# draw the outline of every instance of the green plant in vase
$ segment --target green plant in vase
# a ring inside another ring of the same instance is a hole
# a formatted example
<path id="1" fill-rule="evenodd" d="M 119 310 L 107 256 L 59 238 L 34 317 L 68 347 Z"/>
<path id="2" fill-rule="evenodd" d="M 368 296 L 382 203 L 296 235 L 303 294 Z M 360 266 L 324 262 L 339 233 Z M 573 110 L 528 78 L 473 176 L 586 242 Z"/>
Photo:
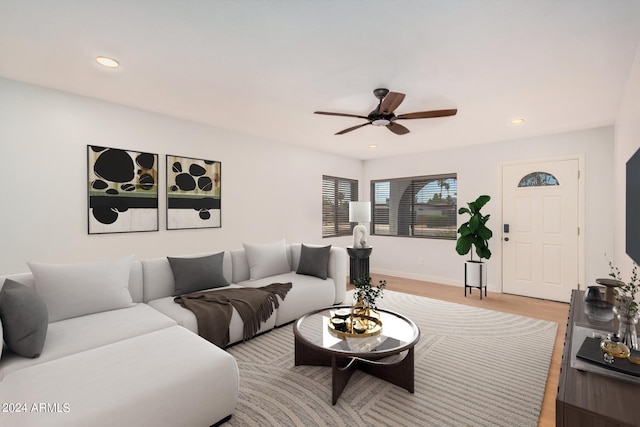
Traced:
<path id="1" fill-rule="evenodd" d="M 639 349 L 637 337 L 636 326 L 638 320 L 639 308 L 636 296 L 640 290 L 640 283 L 637 272 L 637 266 L 634 262 L 629 282 L 624 282 L 618 268 L 613 265 L 609 260 L 610 271 L 609 275 L 621 283 L 617 290 L 615 311 L 617 315 L 619 324 L 618 335 L 624 344 L 633 349 Z"/>
<path id="2" fill-rule="evenodd" d="M 616 302 L 616 310 L 620 313 L 627 315 L 634 316 L 638 316 L 638 303 L 636 299 L 636 295 L 640 290 L 640 282 L 638 279 L 637 270 L 637 266 L 634 262 L 633 265 L 630 281 L 627 283 L 622 280 L 620 270 L 611 263 L 609 260 L 610 271 L 609 276 L 612 277 L 622 283 L 617 289 Z"/>
<path id="3" fill-rule="evenodd" d="M 360 306 L 366 309 L 377 309 L 376 300 L 383 297 L 384 290 L 386 286 L 386 280 L 380 280 L 377 286 L 371 283 L 371 276 L 365 275 L 360 278 L 356 279 L 354 283 L 355 290 L 354 294 L 354 298 L 357 302 L 356 307 Z"/>

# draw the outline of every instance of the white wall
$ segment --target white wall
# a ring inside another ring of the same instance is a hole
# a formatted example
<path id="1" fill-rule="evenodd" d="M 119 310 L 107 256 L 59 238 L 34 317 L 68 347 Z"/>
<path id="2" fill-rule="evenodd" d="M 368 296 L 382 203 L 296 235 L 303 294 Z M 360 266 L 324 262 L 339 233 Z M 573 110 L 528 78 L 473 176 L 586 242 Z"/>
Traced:
<path id="1" fill-rule="evenodd" d="M 443 151 L 432 152 L 404 157 L 365 161 L 364 173 L 365 183 L 370 180 L 447 173 L 458 173 L 458 207 L 466 206 L 466 202 L 475 200 L 480 194 L 488 194 L 493 198 L 483 211 L 492 215 L 488 225 L 495 234 L 490 244 L 493 256 L 488 262 L 488 290 L 501 291 L 501 246 L 500 168 L 503 163 L 525 160 L 544 159 L 559 157 L 580 157 L 584 159 L 585 197 L 584 237 L 585 261 L 582 276 L 589 285 L 598 277 L 605 277 L 609 270 L 603 253 L 613 254 L 613 174 L 611 166 L 613 162 L 613 127 L 603 127 L 594 129 Z M 374 247 L 371 258 L 371 270 L 376 272 L 462 286 L 464 282 L 464 258 L 455 253 L 455 241 L 381 236 L 372 236 L 369 243 Z M 370 190 L 367 186 L 363 200 L 370 200 Z M 424 265 L 418 265 L 418 257 L 424 258 Z"/>
<path id="2" fill-rule="evenodd" d="M 586 192 L 585 227 L 585 276 L 588 283 L 609 273 L 603 252 L 613 254 L 614 225 L 611 220 L 614 205 L 613 150 L 613 129 L 609 127 L 466 148 L 364 162 L 258 138 L 144 111 L 0 78 L 0 274 L 7 274 L 28 271 L 25 261 L 68 262 L 95 260 L 135 253 L 138 259 L 241 247 L 242 242 L 267 242 L 285 237 L 290 242 L 309 242 L 346 246 L 352 243 L 351 238 L 321 239 L 321 176 L 325 174 L 360 180 L 360 200 L 369 200 L 369 180 L 453 172 L 458 173 L 460 203 L 471 200 L 483 192 L 494 197 L 485 210 L 493 216 L 490 223 L 496 236 L 490 243 L 494 254 L 489 263 L 489 285 L 491 290 L 500 290 L 500 253 L 499 164 L 510 161 L 581 155 L 585 161 Z M 95 235 L 87 235 L 86 144 L 154 152 L 160 154 L 160 232 Z M 172 154 L 222 161 L 222 229 L 165 231 L 164 154 Z M 455 241 L 372 236 L 369 243 L 374 246 L 371 262 L 372 271 L 459 285 L 463 282 L 463 259 L 454 252 Z M 638 146 L 639 74 L 636 60 L 634 107 L 626 109 L 626 115 L 636 120 L 625 135 L 623 124 L 616 133 L 616 170 Z M 624 250 L 623 209 L 616 204 L 616 261 Z M 417 265 L 418 257 L 424 257 L 424 266 Z"/>
<path id="3" fill-rule="evenodd" d="M 640 147 L 640 45 L 627 82 L 622 104 L 615 125 L 615 154 L 613 168 L 615 172 L 615 238 L 615 264 L 621 271 L 624 280 L 629 281 L 632 265 L 632 259 L 626 255 L 626 170 L 626 163 L 629 159 Z"/>
<path id="4" fill-rule="evenodd" d="M 323 174 L 360 179 L 362 172 L 361 161 L 279 143 L 144 111 L 0 78 L 0 275 L 29 271 L 24 261 L 69 262 L 97 260 L 134 253 L 138 259 L 237 248 L 244 242 L 267 242 L 283 238 L 290 242 L 333 244 L 345 246 L 351 243 L 351 238 L 321 239 L 321 187 Z M 86 148 L 88 144 L 158 153 L 160 162 L 160 189 L 159 194 L 160 232 L 91 235 L 87 233 L 87 171 Z M 222 161 L 222 228 L 216 229 L 166 231 L 165 226 L 165 154 L 170 154 Z"/>

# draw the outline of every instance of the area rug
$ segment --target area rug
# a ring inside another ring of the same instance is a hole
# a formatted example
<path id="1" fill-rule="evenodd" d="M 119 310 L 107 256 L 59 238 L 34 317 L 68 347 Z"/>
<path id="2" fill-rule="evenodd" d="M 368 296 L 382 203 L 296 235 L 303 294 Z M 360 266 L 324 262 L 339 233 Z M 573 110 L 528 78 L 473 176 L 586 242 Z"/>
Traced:
<path id="1" fill-rule="evenodd" d="M 421 337 L 415 348 L 415 394 L 359 371 L 355 372 L 335 406 L 331 405 L 331 367 L 294 366 L 293 330 L 290 324 L 230 348 L 229 352 L 236 358 L 240 372 L 240 392 L 238 404 L 228 425 L 235 426 L 518 426 L 537 426 L 544 393 L 557 325 L 551 322 L 451 303 L 387 290 L 378 307 L 398 312 L 412 319 L 421 329 Z M 353 301 L 350 292 L 346 301 Z"/>

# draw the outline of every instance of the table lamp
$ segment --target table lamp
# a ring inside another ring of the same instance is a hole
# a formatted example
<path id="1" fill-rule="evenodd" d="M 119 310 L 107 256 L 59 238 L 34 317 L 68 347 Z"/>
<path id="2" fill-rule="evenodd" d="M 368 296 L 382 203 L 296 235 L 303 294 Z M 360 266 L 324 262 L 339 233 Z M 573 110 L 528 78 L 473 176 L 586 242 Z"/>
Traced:
<path id="1" fill-rule="evenodd" d="M 363 202 L 357 201 L 355 202 L 349 202 L 349 222 L 358 222 L 358 225 L 354 227 L 353 232 L 354 239 L 353 248 L 363 248 L 368 247 L 367 242 L 368 234 L 366 226 L 360 223 L 365 222 L 371 222 L 371 202 Z"/>

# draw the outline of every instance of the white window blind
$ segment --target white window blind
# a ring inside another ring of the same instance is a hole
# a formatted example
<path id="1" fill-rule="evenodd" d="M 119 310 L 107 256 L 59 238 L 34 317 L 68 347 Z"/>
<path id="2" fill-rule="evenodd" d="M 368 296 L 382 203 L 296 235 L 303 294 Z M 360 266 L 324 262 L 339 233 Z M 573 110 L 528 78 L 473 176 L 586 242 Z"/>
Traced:
<path id="1" fill-rule="evenodd" d="M 349 201 L 358 201 L 358 180 L 328 176 L 323 176 L 322 193 L 322 237 L 332 237 L 343 236 L 352 234 L 352 226 L 349 222 Z"/>
<path id="2" fill-rule="evenodd" d="M 436 175 L 371 181 L 371 188 L 373 211 L 371 227 L 371 234 L 394 236 L 426 238 L 449 239 L 455 240 L 457 227 L 457 174 Z"/>

